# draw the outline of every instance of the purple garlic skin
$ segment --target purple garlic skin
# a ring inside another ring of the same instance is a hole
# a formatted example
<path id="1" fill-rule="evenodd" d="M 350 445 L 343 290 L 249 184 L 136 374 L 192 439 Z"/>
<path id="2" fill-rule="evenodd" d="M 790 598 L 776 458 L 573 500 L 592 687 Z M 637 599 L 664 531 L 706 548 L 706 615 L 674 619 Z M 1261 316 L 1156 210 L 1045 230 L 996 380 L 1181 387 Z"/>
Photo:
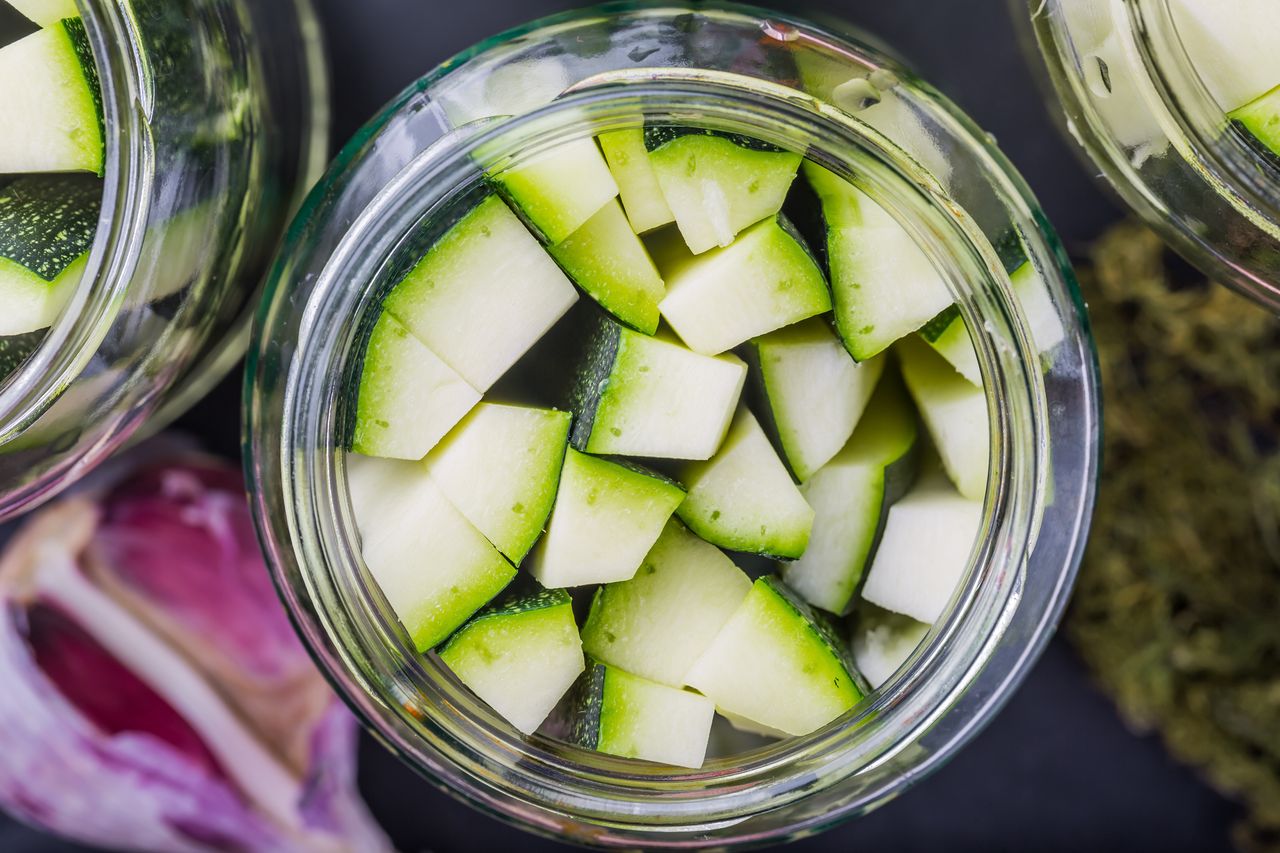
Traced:
<path id="1" fill-rule="evenodd" d="M 238 470 L 208 457 L 186 454 L 136 469 L 101 492 L 79 494 L 39 511 L 13 536 L 0 559 L 0 717 L 0 806 L 23 820 L 62 835 L 102 846 L 153 851 L 383 851 L 391 848 L 355 791 L 356 722 L 333 695 L 292 630 L 261 559 Z"/>

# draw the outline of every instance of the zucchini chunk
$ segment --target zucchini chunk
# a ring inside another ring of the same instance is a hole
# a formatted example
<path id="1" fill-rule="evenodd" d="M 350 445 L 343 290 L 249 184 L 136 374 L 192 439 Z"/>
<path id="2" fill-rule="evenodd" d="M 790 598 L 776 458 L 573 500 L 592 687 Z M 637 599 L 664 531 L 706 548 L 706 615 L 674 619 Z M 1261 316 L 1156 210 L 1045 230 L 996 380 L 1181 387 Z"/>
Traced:
<path id="1" fill-rule="evenodd" d="M 608 166 L 618 186 L 622 203 L 632 230 L 639 235 L 673 222 L 675 218 L 663 195 L 645 147 L 643 128 L 634 128 L 608 132 L 600 135 L 598 140 Z"/>
<path id="2" fill-rule="evenodd" d="M 697 693 L 661 684 L 596 661 L 590 661 L 573 692 L 573 719 L 569 740 L 583 747 L 619 756 L 691 768 L 700 768 L 704 761 L 715 711 L 713 703 Z"/>
<path id="3" fill-rule="evenodd" d="M 98 224 L 103 183 L 92 176 L 76 174 L 22 175 L 0 186 L 0 336 L 19 335 L 51 326 L 81 281 Z"/>
<path id="4" fill-rule="evenodd" d="M 925 477 L 905 496 L 889 510 L 882 539 L 872 562 L 862 593 L 863 599 L 882 608 L 931 624 L 940 618 L 957 587 L 968 564 L 981 523 L 982 502 L 963 498 L 941 474 L 935 472 Z"/>
<path id="5" fill-rule="evenodd" d="M 548 244 L 560 243 L 580 228 L 606 204 L 618 196 L 618 188 L 593 137 L 561 144 L 514 166 L 490 174 L 491 180 Z"/>
<path id="6" fill-rule="evenodd" d="M 793 475 L 801 482 L 807 481 L 845 445 L 863 414 L 883 371 L 885 359 L 877 356 L 859 364 L 852 359 L 824 319 L 813 318 L 750 341 L 744 352 L 752 374 L 755 406 L 762 424 L 773 438 Z"/>
<path id="7" fill-rule="evenodd" d="M 716 246 L 728 246 L 739 232 L 751 225 L 778 213 L 802 159 L 800 155 L 742 136 L 689 128 L 648 126 L 643 132 L 650 165 L 690 252 L 700 254 Z"/>
<path id="8" fill-rule="evenodd" d="M 901 341 L 896 348 L 905 382 L 920 412 L 948 475 L 963 497 L 980 502 L 986 493 L 990 450 L 990 429 L 987 400 L 983 389 L 975 386 L 953 369 L 951 365 L 922 341 L 913 337 Z"/>
<path id="9" fill-rule="evenodd" d="M 883 351 L 896 340 L 916 331 L 954 301 L 944 279 L 902 225 L 868 196 L 841 177 L 808 160 L 803 167 L 804 175 L 817 198 L 821 214 L 820 234 L 810 236 L 811 242 L 823 245 L 833 297 L 837 332 L 854 360 L 863 361 Z"/>
<path id="10" fill-rule="evenodd" d="M 570 402 L 576 417 L 572 437 L 574 447 L 589 453 L 682 459 L 708 459 L 717 451 L 733 416 L 745 381 L 746 365 L 732 353 L 713 357 L 695 353 L 675 342 L 638 333 L 602 316 L 589 334 L 578 361 Z"/>
<path id="11" fill-rule="evenodd" d="M 103 175 L 105 150 L 100 82 L 83 24 L 77 16 L 58 21 L 0 49 L 0 173 L 85 171 Z"/>
<path id="12" fill-rule="evenodd" d="M 712 356 L 742 344 L 748 339 L 832 310 L 831 295 L 821 270 L 800 235 L 780 214 L 747 227 L 730 245 L 697 255 L 691 254 L 677 234 L 665 233 L 653 240 L 655 261 L 666 285 L 666 294 L 658 306 L 663 317 L 691 350 Z"/>
<path id="13" fill-rule="evenodd" d="M 873 688 L 879 688 L 895 674 L 925 638 L 932 626 L 863 602 L 857 611 L 854 622 L 852 652 L 858 669 Z"/>
<path id="14" fill-rule="evenodd" d="M 66 18 L 79 18 L 79 11 L 74 0 L 7 0 L 8 4 L 20 13 L 41 27 L 47 27 L 53 25 Z"/>
<path id="15" fill-rule="evenodd" d="M 770 729 L 793 735 L 805 735 L 833 721 L 860 701 L 865 693 L 844 646 L 827 625 L 775 577 L 758 578 L 743 602 L 687 674 L 687 683 L 711 699 L 718 709 Z"/>
<path id="16" fill-rule="evenodd" d="M 555 500 L 571 419 L 570 413 L 557 410 L 483 402 L 476 406 L 424 460 L 428 473 L 452 504 L 512 562 L 518 565 L 541 534 Z"/>
<path id="17" fill-rule="evenodd" d="M 1280 84 L 1275 88 L 1254 100 L 1230 112 L 1228 117 L 1246 131 L 1272 154 L 1280 158 Z"/>
<path id="18" fill-rule="evenodd" d="M 910 488 L 915 472 L 917 418 L 900 380 L 895 374 L 884 378 L 847 445 L 800 489 L 816 514 L 808 548 L 798 560 L 779 566 L 785 582 L 810 604 L 837 615 L 848 612 L 879 543 L 889 509 Z"/>
<path id="19" fill-rule="evenodd" d="M 449 501 L 419 463 L 348 455 L 347 468 L 351 501 L 365 563 L 420 653 L 434 648 L 505 587 L 515 575 L 515 569 Z"/>
<path id="20" fill-rule="evenodd" d="M 806 551 L 814 521 L 814 511 L 805 500 L 753 415 L 744 408 L 738 412 L 718 453 L 709 461 L 692 463 L 683 467 L 680 477 L 690 492 L 676 512 L 691 531 L 712 544 L 733 550 L 784 558 L 797 558 Z"/>
<path id="21" fill-rule="evenodd" d="M 551 254 L 573 281 L 603 308 L 623 323 L 648 335 L 656 332 L 659 322 L 659 305 L 666 292 L 664 282 L 642 241 L 631 229 L 619 203 L 612 199 L 565 240 L 548 248 Z"/>
<path id="22" fill-rule="evenodd" d="M 587 455 L 570 448 L 566 453 L 546 535 L 539 542 L 531 558 L 530 571 L 546 587 L 568 587 L 628 580 L 633 576 L 657 540 L 675 509 L 686 498 L 683 488 L 660 475 L 633 466 Z"/>
<path id="23" fill-rule="evenodd" d="M 452 226 L 387 296 L 383 308 L 478 391 L 487 391 L 578 299 L 577 291 L 558 266 L 499 197 L 490 195 Z"/>
<path id="24" fill-rule="evenodd" d="M 508 590 L 455 633 L 440 649 L 439 657 L 465 685 L 522 733 L 533 734 L 586 668 L 570 596 L 562 590 L 542 590 L 528 580 Z"/>
<path id="25" fill-rule="evenodd" d="M 375 324 L 366 349 L 359 382 L 352 450 L 365 455 L 411 460 L 422 459 L 480 400 L 482 395 L 385 311 Z"/>
<path id="26" fill-rule="evenodd" d="M 631 580 L 604 585 L 597 591 L 582 633 L 584 649 L 592 657 L 635 674 L 674 687 L 684 686 L 689 669 L 725 624 L 751 588 L 751 580 L 725 555 L 672 519 Z"/>

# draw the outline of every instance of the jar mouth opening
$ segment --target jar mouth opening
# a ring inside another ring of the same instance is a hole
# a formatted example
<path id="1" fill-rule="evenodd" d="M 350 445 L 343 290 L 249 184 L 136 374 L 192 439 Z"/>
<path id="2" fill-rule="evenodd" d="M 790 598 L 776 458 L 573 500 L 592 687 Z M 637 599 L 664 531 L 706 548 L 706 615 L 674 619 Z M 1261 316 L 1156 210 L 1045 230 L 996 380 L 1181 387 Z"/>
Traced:
<path id="1" fill-rule="evenodd" d="M 1045 392 L 1038 362 L 995 249 L 965 211 L 927 171 L 873 128 L 790 88 L 725 72 L 653 68 L 608 74 L 582 83 L 560 99 L 517 117 L 473 122 L 439 140 L 382 188 L 372 204 L 354 218 L 343 241 L 332 252 L 305 311 L 288 371 L 280 472 L 295 547 L 304 549 L 305 582 L 322 604 L 319 616 L 354 679 L 439 757 L 487 784 L 500 784 L 496 767 L 518 775 L 516 796 L 536 790 L 568 813 L 599 815 L 604 820 L 686 828 L 747 810 L 772 808 L 870 768 L 906 747 L 962 693 L 990 656 L 1017 600 L 1044 501 L 1047 443 Z M 439 662 L 416 654 L 361 561 L 346 485 L 340 429 L 360 318 L 377 309 L 389 261 L 416 224 L 479 177 L 473 159 L 479 149 L 530 158 L 566 140 L 637 125 L 642 120 L 742 133 L 805 154 L 853 182 L 900 220 L 945 277 L 970 328 L 985 329 L 974 341 L 988 393 L 992 454 L 983 525 L 968 571 L 946 614 L 896 677 L 843 718 L 815 733 L 709 763 L 701 771 L 677 772 L 538 738 L 527 741 L 466 690 Z M 343 648 L 339 621 L 361 640 L 359 648 Z M 926 700 L 917 688 L 927 680 L 935 689 Z"/>
<path id="2" fill-rule="evenodd" d="M 23 434 L 52 406 L 87 367 L 122 306 L 131 275 L 130 260 L 143 237 L 150 207 L 153 160 L 144 119 L 151 99 L 139 76 L 140 50 L 122 8 L 115 3 L 83 0 L 78 4 L 98 73 L 101 96 L 104 148 L 101 210 L 83 276 L 35 350 L 9 376 L 0 376 L 0 447 Z M 16 498 L 24 502 L 35 496 L 26 495 Z"/>

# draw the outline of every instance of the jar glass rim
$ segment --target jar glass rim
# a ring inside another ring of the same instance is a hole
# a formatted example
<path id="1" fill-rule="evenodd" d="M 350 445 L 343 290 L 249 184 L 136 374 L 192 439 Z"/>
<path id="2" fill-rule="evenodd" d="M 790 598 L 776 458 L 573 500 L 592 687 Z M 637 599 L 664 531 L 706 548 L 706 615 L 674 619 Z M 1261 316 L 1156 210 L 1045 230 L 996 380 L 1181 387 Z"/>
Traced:
<path id="1" fill-rule="evenodd" d="M 376 200 L 350 223 L 347 240 L 334 252 L 304 313 L 289 371 L 285 425 L 278 452 L 286 470 L 278 472 L 290 512 L 292 547 L 301 547 L 314 600 L 342 610 L 316 614 L 330 632 L 333 618 L 350 619 L 393 647 L 398 640 L 380 619 L 367 576 L 361 576 L 337 451 L 335 397 L 340 391 L 336 373 L 346 361 L 355 331 L 333 332 L 333 305 L 361 298 L 340 293 L 339 281 L 366 280 L 352 274 L 368 259 L 385 260 L 409 223 L 387 225 L 397 211 L 428 208 L 452 190 L 448 169 L 468 161 L 475 148 L 520 138 L 549 145 L 566 117 L 592 117 L 592 133 L 605 121 L 633 120 L 641 98 L 647 115 L 662 110 L 664 101 L 696 107 L 699 122 L 752 118 L 758 135 L 773 121 L 802 126 L 810 139 L 826 139 L 824 164 L 856 175 L 863 188 L 903 220 L 937 263 L 943 265 L 967 320 L 994 332 L 977 340 L 993 420 L 993 470 L 1006 472 L 989 483 L 983 536 L 958 603 L 903 673 L 855 717 L 818 734 L 771 747 L 735 773 L 719 766 L 673 778 L 668 771 L 643 771 L 604 757 L 591 769 L 552 750 L 534 752 L 507 727 L 479 723 L 477 732 L 453 731 L 428 708 L 412 708 L 413 689 L 387 702 L 387 661 L 370 661 L 370 650 L 338 649 L 344 664 L 385 709 L 400 704 L 401 721 L 440 756 L 440 773 L 450 764 L 469 769 L 475 796 L 484 799 L 480 787 L 499 784 L 494 767 L 542 774 L 543 794 L 553 779 L 563 786 L 561 808 L 588 814 L 604 798 L 639 794 L 600 819 L 683 825 L 696 808 L 698 821 L 708 821 L 707 805 L 715 799 L 720 819 L 730 820 L 743 809 L 776 808 L 780 797 L 807 795 L 815 785 L 831 785 L 911 741 L 887 730 L 876 750 L 858 750 L 850 742 L 870 739 L 874 726 L 859 726 L 860 720 L 909 720 L 912 732 L 928 726 L 981 669 L 1016 601 L 1044 494 L 1047 446 L 1045 398 L 1036 355 L 1020 319 L 1005 271 L 989 242 L 968 216 L 918 164 L 868 125 L 786 88 L 727 73 L 673 69 L 658 75 L 649 70 L 621 82 L 591 85 L 530 113 L 441 140 L 381 190 Z M 956 666 L 957 644 L 979 593 L 998 589 L 980 639 L 968 638 L 963 665 Z M 493 716 L 459 687 L 440 702 L 473 723 Z M 948 691 L 920 707 L 921 684 L 941 685 L 938 671 L 945 655 L 952 654 Z M 578 795 L 568 789 L 585 782 L 592 791 Z M 440 687 L 410 680 L 415 688 Z M 368 598 L 344 603 L 344 595 Z"/>

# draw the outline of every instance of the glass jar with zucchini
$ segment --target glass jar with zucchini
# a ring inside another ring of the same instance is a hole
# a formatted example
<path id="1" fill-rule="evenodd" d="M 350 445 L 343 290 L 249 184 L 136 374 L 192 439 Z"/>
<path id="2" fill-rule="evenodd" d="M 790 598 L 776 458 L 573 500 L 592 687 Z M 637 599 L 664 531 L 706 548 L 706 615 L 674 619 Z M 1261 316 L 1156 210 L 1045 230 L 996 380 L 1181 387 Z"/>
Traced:
<path id="1" fill-rule="evenodd" d="M 374 731 L 422 773 L 461 799 L 531 830 L 591 844 L 639 847 L 756 844 L 807 834 L 873 807 L 943 760 L 991 716 L 1046 643 L 1070 588 L 1087 528 L 1097 464 L 1097 378 L 1083 310 L 1057 240 L 1025 187 L 992 143 L 947 101 L 865 40 L 759 10 L 699 3 L 687 7 L 615 4 L 547 19 L 491 39 L 422 77 L 355 138 L 302 210 L 258 316 L 247 382 L 250 479 L 256 519 L 284 597 L 315 657 Z"/>
<path id="2" fill-rule="evenodd" d="M 0 519 L 14 515 L 63 489 L 139 431 L 155 429 L 209 389 L 241 355 L 247 336 L 247 313 L 292 205 L 323 167 L 327 142 L 325 74 L 315 19 L 306 0 L 272 3 L 216 0 L 0 0 Z"/>
<path id="3" fill-rule="evenodd" d="M 1034 32 L 1067 119 L 1068 129 L 1120 196 L 1181 254 L 1209 275 L 1275 311 L 1280 311 L 1280 6 L 1270 0 L 1033 0 L 1027 5 Z"/>

